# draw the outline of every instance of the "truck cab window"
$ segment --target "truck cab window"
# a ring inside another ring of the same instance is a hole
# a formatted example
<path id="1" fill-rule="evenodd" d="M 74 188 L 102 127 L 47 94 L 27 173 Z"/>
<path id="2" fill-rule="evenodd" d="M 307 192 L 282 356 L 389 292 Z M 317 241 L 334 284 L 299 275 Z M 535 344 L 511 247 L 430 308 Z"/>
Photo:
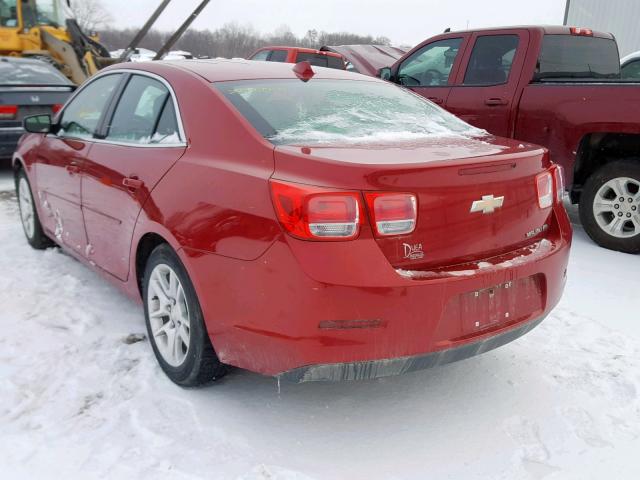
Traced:
<path id="1" fill-rule="evenodd" d="M 0 26 L 7 27 L 18 27 L 18 22 L 17 15 L 16 0 L 0 0 Z"/>
<path id="2" fill-rule="evenodd" d="M 518 44 L 518 35 L 487 35 L 478 37 L 475 43 L 464 78 L 463 85 L 497 85 L 507 82 L 515 54 Z"/>
<path id="3" fill-rule="evenodd" d="M 621 73 L 622 79 L 631 80 L 640 80 L 640 59 L 627 63 L 621 68 Z"/>
<path id="4" fill-rule="evenodd" d="M 444 86 L 448 84 L 449 77 L 456 58 L 459 52 L 459 48 L 462 42 L 462 38 L 452 38 L 434 42 L 427 45 L 417 51 L 402 63 L 398 71 L 397 78 L 399 83 L 406 86 Z"/>
<path id="5" fill-rule="evenodd" d="M 285 50 L 273 50 L 268 60 L 268 61 L 275 62 L 286 62 L 288 54 L 289 53 Z"/>

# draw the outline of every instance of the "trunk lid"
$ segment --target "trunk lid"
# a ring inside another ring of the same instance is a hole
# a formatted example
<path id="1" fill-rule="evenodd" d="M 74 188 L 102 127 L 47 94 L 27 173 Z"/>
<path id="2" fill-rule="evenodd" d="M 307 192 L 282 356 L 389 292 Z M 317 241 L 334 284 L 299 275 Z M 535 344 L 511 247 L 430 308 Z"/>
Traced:
<path id="1" fill-rule="evenodd" d="M 277 147 L 275 151 L 276 163 L 275 178 L 307 184 L 365 191 L 383 191 L 416 194 L 418 203 L 418 217 L 415 231 L 407 235 L 376 238 L 376 242 L 393 267 L 406 269 L 418 269 L 448 266 L 485 259 L 512 251 L 531 243 L 537 229 L 548 228 L 551 209 L 539 209 L 535 177 L 550 166 L 545 150 L 536 146 L 490 137 L 483 140 L 453 137 L 394 145 L 364 145 L 308 147 L 293 146 Z M 370 225 L 374 221 L 368 211 Z"/>

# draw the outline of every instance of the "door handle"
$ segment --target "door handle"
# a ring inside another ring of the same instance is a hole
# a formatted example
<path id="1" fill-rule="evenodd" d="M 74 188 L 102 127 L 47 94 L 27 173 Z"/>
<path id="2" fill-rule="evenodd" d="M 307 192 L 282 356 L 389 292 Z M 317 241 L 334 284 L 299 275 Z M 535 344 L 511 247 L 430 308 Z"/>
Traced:
<path id="1" fill-rule="evenodd" d="M 490 98 L 485 100 L 485 104 L 489 106 L 497 106 L 506 105 L 509 103 L 508 100 L 501 98 Z"/>
<path id="2" fill-rule="evenodd" d="M 427 97 L 427 99 L 436 104 L 440 105 L 444 103 L 443 99 L 438 97 Z"/>
<path id="3" fill-rule="evenodd" d="M 127 177 L 123 179 L 123 185 L 128 188 L 132 190 L 136 190 L 141 188 L 142 186 L 143 188 L 144 183 L 143 181 L 137 178 L 133 177 Z"/>
<path id="4" fill-rule="evenodd" d="M 78 174 L 80 173 L 80 168 L 76 162 L 72 162 L 65 166 L 66 171 L 71 175 Z"/>

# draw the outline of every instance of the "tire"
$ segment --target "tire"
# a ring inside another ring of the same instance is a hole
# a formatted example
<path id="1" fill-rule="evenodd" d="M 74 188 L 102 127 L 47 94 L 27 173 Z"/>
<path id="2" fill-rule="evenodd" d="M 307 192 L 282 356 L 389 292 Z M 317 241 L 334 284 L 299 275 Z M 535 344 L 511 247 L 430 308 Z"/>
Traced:
<path id="1" fill-rule="evenodd" d="M 175 383 L 184 387 L 196 387 L 218 379 L 226 374 L 228 368 L 220 362 L 214 350 L 205 327 L 202 311 L 192 283 L 181 261 L 168 244 L 162 244 L 154 249 L 147 262 L 143 282 L 143 297 L 147 330 L 154 353 L 163 371 Z"/>
<path id="2" fill-rule="evenodd" d="M 55 244 L 44 234 L 32 193 L 30 184 L 26 174 L 21 168 L 16 175 L 15 179 L 16 183 L 16 192 L 17 196 L 21 221 L 25 235 L 29 244 L 35 249 L 41 250 L 52 246 Z"/>
<path id="3" fill-rule="evenodd" d="M 629 159 L 616 161 L 605 165 L 590 176 L 585 185 L 581 195 L 579 212 L 582 224 L 589 236 L 599 245 L 605 248 L 626 253 L 640 253 L 640 159 L 636 160 Z"/>

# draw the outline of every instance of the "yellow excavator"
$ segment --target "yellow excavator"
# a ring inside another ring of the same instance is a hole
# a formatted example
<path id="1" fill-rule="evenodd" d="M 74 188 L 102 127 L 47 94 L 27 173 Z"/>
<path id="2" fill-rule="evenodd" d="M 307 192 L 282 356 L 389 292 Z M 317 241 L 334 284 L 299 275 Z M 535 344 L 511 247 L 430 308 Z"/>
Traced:
<path id="1" fill-rule="evenodd" d="M 40 59 L 55 66 L 76 84 L 80 84 L 106 66 L 123 61 L 127 61 L 139 43 L 172 0 L 162 0 L 160 5 L 148 20 L 119 58 L 112 58 L 107 50 L 99 41 L 95 34 L 84 32 L 75 19 L 71 7 L 71 0 L 0 0 L 0 56 L 30 57 Z M 211 0 L 204 0 L 165 44 L 154 59 L 161 59 L 186 30 Z"/>

